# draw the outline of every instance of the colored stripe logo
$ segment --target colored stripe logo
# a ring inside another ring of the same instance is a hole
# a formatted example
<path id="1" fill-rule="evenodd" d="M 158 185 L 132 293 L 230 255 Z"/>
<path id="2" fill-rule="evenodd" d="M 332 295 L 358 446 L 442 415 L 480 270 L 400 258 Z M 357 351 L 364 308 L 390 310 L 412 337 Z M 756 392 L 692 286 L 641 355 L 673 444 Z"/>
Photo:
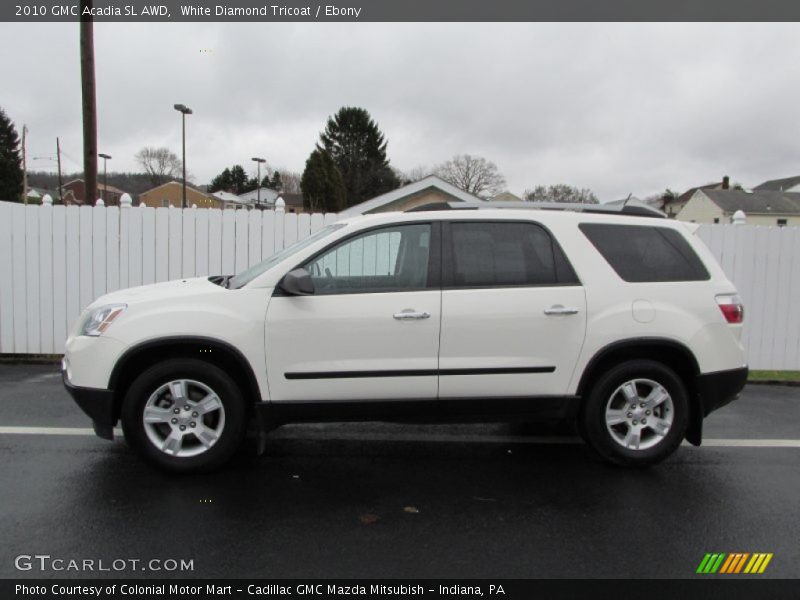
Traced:
<path id="1" fill-rule="evenodd" d="M 696 571 L 699 574 L 759 574 L 764 573 L 773 556 L 773 553 L 706 553 Z"/>

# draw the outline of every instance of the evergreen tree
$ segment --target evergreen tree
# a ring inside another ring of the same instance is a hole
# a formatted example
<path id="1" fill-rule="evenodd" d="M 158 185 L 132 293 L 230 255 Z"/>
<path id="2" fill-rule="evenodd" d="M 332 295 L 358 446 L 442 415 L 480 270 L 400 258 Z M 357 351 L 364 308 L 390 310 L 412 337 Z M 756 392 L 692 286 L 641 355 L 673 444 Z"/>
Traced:
<path id="1" fill-rule="evenodd" d="M 208 188 L 208 192 L 224 191 L 238 195 L 242 194 L 257 187 L 257 182 L 256 178 L 249 178 L 241 165 L 235 165 L 230 168 L 224 169 L 222 173 L 213 178 Z"/>
<path id="2" fill-rule="evenodd" d="M 23 174 L 18 135 L 14 126 L 2 108 L 0 108 L 0 200 L 13 201 L 21 201 L 23 182 Z"/>
<path id="3" fill-rule="evenodd" d="M 320 143 L 317 149 L 324 149 L 331 158 L 341 174 L 346 192 L 346 207 L 357 204 L 398 187 L 399 183 L 397 176 L 391 168 L 386 155 L 387 141 L 375 122 L 366 110 L 358 107 L 343 107 L 334 116 L 329 118 L 324 132 L 320 134 Z"/>
<path id="4" fill-rule="evenodd" d="M 304 208 L 307 212 L 338 212 L 345 207 L 346 193 L 342 177 L 331 156 L 325 150 L 317 148 L 311 154 L 307 160 L 304 172 L 302 176 L 300 185 L 303 196 Z"/>
<path id="5" fill-rule="evenodd" d="M 278 192 L 282 191 L 283 185 L 280 173 L 277 171 L 275 171 L 273 176 L 268 187 Z"/>
<path id="6" fill-rule="evenodd" d="M 222 173 L 214 177 L 209 185 L 208 190 L 209 192 L 224 191 L 230 192 L 233 186 L 231 172 L 229 168 L 225 168 Z"/>

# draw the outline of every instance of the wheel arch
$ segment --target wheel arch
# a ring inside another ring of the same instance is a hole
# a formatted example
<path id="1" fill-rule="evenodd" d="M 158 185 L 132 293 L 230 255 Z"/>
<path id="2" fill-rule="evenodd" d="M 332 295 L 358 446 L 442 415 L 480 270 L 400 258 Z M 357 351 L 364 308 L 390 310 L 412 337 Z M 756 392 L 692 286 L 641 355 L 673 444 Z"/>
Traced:
<path id="1" fill-rule="evenodd" d="M 114 392 L 114 420 L 118 419 L 121 412 L 122 401 L 128 388 L 137 376 L 146 369 L 166 359 L 179 358 L 195 358 L 218 365 L 229 374 L 240 388 L 244 397 L 249 400 L 248 411 L 261 399 L 259 386 L 251 365 L 240 351 L 230 344 L 219 339 L 200 336 L 171 336 L 146 341 L 135 345 L 124 352 L 116 363 L 109 379 L 108 388 Z"/>
<path id="2" fill-rule="evenodd" d="M 680 342 L 667 338 L 646 337 L 648 338 L 635 338 L 618 341 L 601 348 L 589 361 L 580 379 L 577 389 L 577 395 L 585 398 L 588 391 L 600 375 L 614 365 L 633 359 L 650 359 L 666 365 L 678 374 L 686 387 L 689 398 L 689 425 L 686 436 L 687 441 L 695 445 L 701 445 L 703 410 L 697 387 L 697 378 L 701 371 L 696 358 L 689 348 Z"/>

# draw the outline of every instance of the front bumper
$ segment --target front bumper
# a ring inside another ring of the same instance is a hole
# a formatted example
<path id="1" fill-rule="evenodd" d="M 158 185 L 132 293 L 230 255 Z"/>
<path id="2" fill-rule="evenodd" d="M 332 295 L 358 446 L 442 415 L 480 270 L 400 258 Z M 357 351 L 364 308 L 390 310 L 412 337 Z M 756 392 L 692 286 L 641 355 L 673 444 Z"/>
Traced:
<path id="1" fill-rule="evenodd" d="M 113 440 L 113 428 L 117 420 L 114 403 L 114 394 L 112 390 L 74 386 L 68 379 L 66 369 L 62 369 L 62 379 L 65 387 L 83 412 L 92 419 L 95 434 L 105 439 Z"/>

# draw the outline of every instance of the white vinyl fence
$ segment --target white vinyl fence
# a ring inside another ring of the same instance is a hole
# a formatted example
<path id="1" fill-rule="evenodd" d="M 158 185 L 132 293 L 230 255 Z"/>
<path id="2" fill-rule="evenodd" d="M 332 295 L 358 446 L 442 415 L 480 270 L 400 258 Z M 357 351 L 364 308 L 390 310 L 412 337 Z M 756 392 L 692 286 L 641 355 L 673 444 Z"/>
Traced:
<path id="1" fill-rule="evenodd" d="M 334 214 L 286 214 L 282 212 L 201 209 L 38 206 L 0 202 L 0 353 L 31 354 L 62 353 L 67 330 L 83 308 L 99 295 L 118 289 L 184 277 L 237 273 L 339 218 Z M 698 232 L 739 290 L 746 307 L 745 341 L 751 368 L 800 370 L 800 313 L 791 303 L 791 298 L 800 298 L 800 228 L 738 225 L 704 225 Z"/>
<path id="2" fill-rule="evenodd" d="M 68 328 L 91 301 L 103 294 L 119 289 L 185 277 L 235 273 L 259 262 L 339 218 L 336 214 L 296 214 L 283 212 L 206 209 L 91 207 L 25 205 L 0 201 L 0 353 L 33 354 L 61 353 Z"/>

